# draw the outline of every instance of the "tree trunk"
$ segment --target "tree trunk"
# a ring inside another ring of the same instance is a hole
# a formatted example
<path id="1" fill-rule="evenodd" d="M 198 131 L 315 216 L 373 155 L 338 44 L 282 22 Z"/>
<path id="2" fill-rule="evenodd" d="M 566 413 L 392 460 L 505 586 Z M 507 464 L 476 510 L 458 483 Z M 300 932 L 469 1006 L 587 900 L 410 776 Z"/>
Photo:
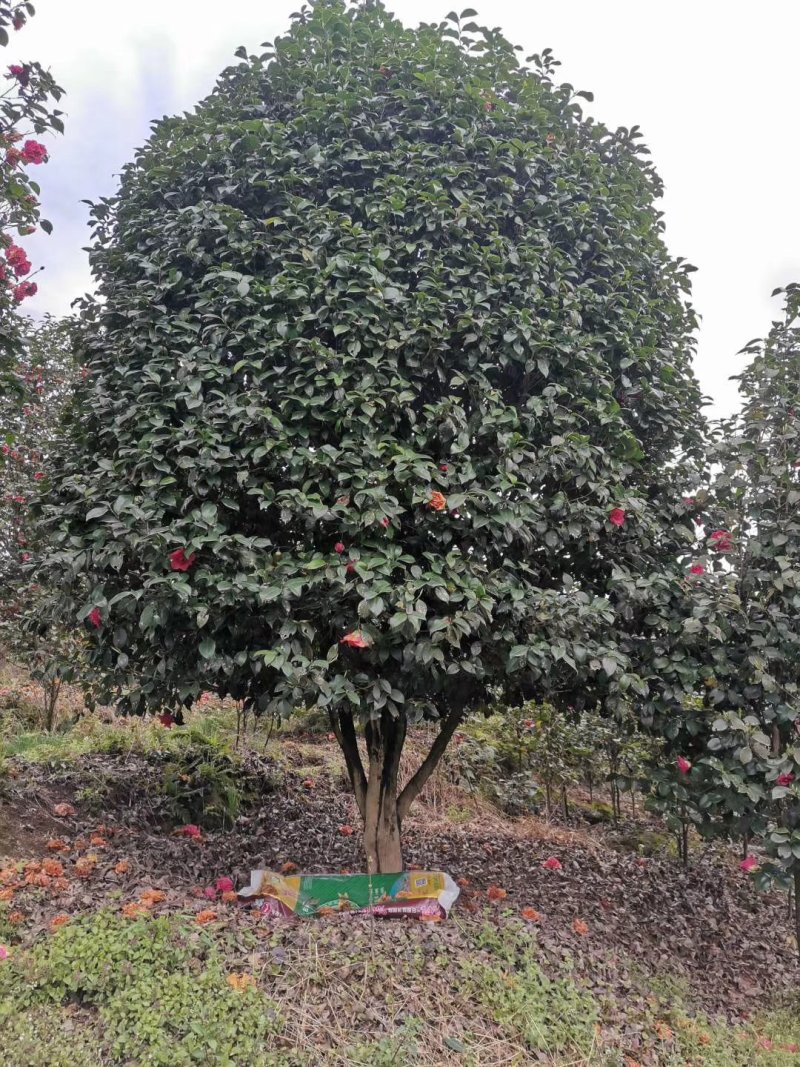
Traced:
<path id="1" fill-rule="evenodd" d="M 441 719 L 441 727 L 425 759 L 403 789 L 398 793 L 398 771 L 407 728 L 405 716 L 394 718 L 385 710 L 378 719 L 368 721 L 364 729 L 369 767 L 365 770 L 358 744 L 353 717 L 349 711 L 329 712 L 331 725 L 343 753 L 358 809 L 364 822 L 364 846 L 368 873 L 397 873 L 403 870 L 401 839 L 401 826 L 410 805 L 419 794 L 435 769 L 464 714 L 461 710 L 452 709 Z"/>
<path id="2" fill-rule="evenodd" d="M 384 711 L 380 719 L 368 722 L 364 728 L 368 759 L 368 772 L 364 812 L 364 845 L 368 873 L 400 873 L 403 867 L 400 832 L 401 823 L 399 814 L 397 782 L 401 752 L 405 740 L 406 726 L 404 717 L 396 719 Z"/>

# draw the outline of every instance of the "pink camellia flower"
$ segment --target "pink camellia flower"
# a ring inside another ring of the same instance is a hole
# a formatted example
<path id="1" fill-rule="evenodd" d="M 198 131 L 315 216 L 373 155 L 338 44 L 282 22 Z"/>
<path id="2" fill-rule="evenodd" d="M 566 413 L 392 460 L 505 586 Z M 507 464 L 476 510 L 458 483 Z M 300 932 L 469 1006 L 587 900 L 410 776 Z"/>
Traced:
<path id="1" fill-rule="evenodd" d="M 345 546 L 343 542 L 339 541 L 334 546 L 334 550 L 337 554 L 341 555 L 345 550 Z"/>
<path id="2" fill-rule="evenodd" d="M 12 497 L 13 502 L 21 504 L 25 502 L 24 496 L 17 494 Z"/>
<path id="3" fill-rule="evenodd" d="M 8 455 L 11 450 L 10 446 L 5 442 L 0 448 L 0 452 L 4 455 Z"/>
<path id="4" fill-rule="evenodd" d="M 676 761 L 676 766 L 681 774 L 687 774 L 691 769 L 692 765 L 690 761 L 683 756 L 679 756 Z"/>
<path id="5" fill-rule="evenodd" d="M 682 498 L 682 503 L 686 506 L 692 506 L 695 502 L 695 498 L 686 496 Z"/>
<path id="6" fill-rule="evenodd" d="M 7 959 L 9 955 L 9 952 L 6 946 L 0 943 L 0 961 Z"/>
<path id="7" fill-rule="evenodd" d="M 363 636 L 360 631 L 355 631 L 345 634 L 340 640 L 341 643 L 350 647 L 362 649 L 369 647 L 369 643 Z"/>
<path id="8" fill-rule="evenodd" d="M 17 165 L 22 158 L 22 154 L 20 150 L 12 146 L 6 150 L 6 162 L 12 167 Z"/>
<path id="9" fill-rule="evenodd" d="M 27 254 L 23 248 L 14 244 L 10 244 L 7 248 L 5 254 L 6 260 L 13 268 L 19 263 L 27 260 Z"/>
<path id="10" fill-rule="evenodd" d="M 29 561 L 30 559 L 30 554 L 27 552 L 23 552 L 20 557 L 22 562 L 24 563 Z"/>
<path id="11" fill-rule="evenodd" d="M 36 165 L 43 163 L 47 157 L 47 151 L 44 145 L 31 139 L 25 141 L 21 153 L 22 161 Z"/>
<path id="12" fill-rule="evenodd" d="M 31 264 L 29 260 L 25 259 L 15 264 L 14 272 L 18 278 L 29 274 L 31 269 Z"/>
<path id="13" fill-rule="evenodd" d="M 185 572 L 189 570 L 196 560 L 196 552 L 187 557 L 183 548 L 179 548 L 170 553 L 169 557 L 171 570 Z"/>
<path id="14" fill-rule="evenodd" d="M 24 73 L 24 67 L 19 64 L 13 64 L 8 67 L 9 72 L 9 76 L 19 79 Z"/>
<path id="15" fill-rule="evenodd" d="M 608 520 L 611 524 L 617 527 L 620 527 L 625 523 L 626 513 L 623 508 L 616 507 L 609 512 Z"/>
<path id="16" fill-rule="evenodd" d="M 447 463 L 442 463 L 439 468 L 441 472 L 447 473 L 449 468 Z"/>
<path id="17" fill-rule="evenodd" d="M 15 31 L 19 31 L 26 23 L 26 19 L 25 15 L 20 12 L 17 12 L 14 17 L 12 23 L 13 27 Z"/>
<path id="18" fill-rule="evenodd" d="M 204 889 L 203 893 L 204 897 L 210 900 L 216 900 L 218 894 L 216 889 L 212 886 L 209 886 Z"/>
<path id="19" fill-rule="evenodd" d="M 701 575 L 705 573 L 705 568 L 702 564 L 696 563 L 690 567 L 690 573 L 697 576 Z"/>
<path id="20" fill-rule="evenodd" d="M 225 876 L 217 879 L 215 883 L 215 887 L 220 893 L 233 891 L 235 887 L 232 878 Z"/>
<path id="21" fill-rule="evenodd" d="M 46 477 L 45 473 L 41 471 L 36 471 L 33 476 L 34 480 L 40 481 Z"/>
<path id="22" fill-rule="evenodd" d="M 562 866 L 561 862 L 555 857 L 550 857 L 544 861 L 542 865 L 544 869 L 549 870 L 561 870 Z"/>
<path id="23" fill-rule="evenodd" d="M 196 824 L 187 824 L 179 828 L 177 832 L 183 836 L 193 839 L 199 839 L 201 836 L 201 830 Z"/>
<path id="24" fill-rule="evenodd" d="M 100 608 L 95 605 L 85 618 L 96 628 L 100 627 L 102 620 Z"/>
<path id="25" fill-rule="evenodd" d="M 346 569 L 346 573 L 351 574 L 355 572 L 356 568 L 355 564 L 352 560 L 347 562 Z"/>
<path id="26" fill-rule="evenodd" d="M 382 526 L 385 528 L 389 527 L 390 523 L 390 519 L 387 517 L 383 517 L 380 521 Z"/>
<path id="27" fill-rule="evenodd" d="M 715 550 L 722 552 L 730 551 L 733 546 L 732 536 L 728 531 L 722 530 L 715 530 L 709 536 L 709 540 Z"/>
<path id="28" fill-rule="evenodd" d="M 757 859 L 753 856 L 747 856 L 739 865 L 740 869 L 745 873 L 749 873 L 756 869 L 759 865 Z"/>
<path id="29" fill-rule="evenodd" d="M 794 773 L 786 772 L 779 775 L 776 780 L 776 784 L 780 786 L 788 786 L 793 783 L 795 778 Z"/>
<path id="30" fill-rule="evenodd" d="M 14 299 L 16 303 L 20 303 L 24 299 L 28 297 L 33 296 L 38 292 L 38 288 L 37 283 L 25 281 L 16 286 L 13 293 Z"/>
<path id="31" fill-rule="evenodd" d="M 523 720 L 523 725 L 525 729 L 529 730 L 533 730 L 535 725 L 534 720 L 528 719 Z"/>

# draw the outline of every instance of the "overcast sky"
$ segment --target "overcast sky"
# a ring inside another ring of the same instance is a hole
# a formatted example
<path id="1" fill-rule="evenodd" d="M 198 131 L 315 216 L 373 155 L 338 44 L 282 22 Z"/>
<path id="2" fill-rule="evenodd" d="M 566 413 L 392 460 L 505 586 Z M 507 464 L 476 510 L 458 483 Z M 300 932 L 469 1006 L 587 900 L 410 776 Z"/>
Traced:
<path id="1" fill-rule="evenodd" d="M 666 238 L 672 252 L 694 263 L 694 304 L 702 317 L 696 368 L 705 392 L 714 400 L 714 413 L 727 413 L 736 406 L 736 385 L 727 380 L 743 363 L 736 353 L 751 338 L 765 334 L 779 310 L 771 289 L 800 277 L 800 212 L 797 207 L 800 142 L 797 132 L 797 43 L 800 38 L 799 0 L 763 0 L 757 4 L 702 0 L 563 0 L 545 5 L 531 0 L 470 0 L 483 24 L 498 25 L 527 55 L 550 46 L 561 61 L 562 79 L 596 94 L 589 111 L 609 126 L 639 124 L 665 185 Z M 54 224 L 54 235 L 28 238 L 26 244 L 37 265 L 45 264 L 39 295 L 25 304 L 32 313 L 61 313 L 92 284 L 82 246 L 88 242 L 87 206 L 80 201 L 113 193 L 120 168 L 148 136 L 150 119 L 189 109 L 210 90 L 240 43 L 251 49 L 285 31 L 301 0 L 238 0 L 230 4 L 200 0 L 37 0 L 37 14 L 4 52 L 10 62 L 32 58 L 48 64 L 65 90 L 66 134 L 51 143 L 51 163 L 39 169 L 44 213 Z M 406 25 L 443 18 L 450 9 L 446 0 L 397 0 L 386 4 Z"/>

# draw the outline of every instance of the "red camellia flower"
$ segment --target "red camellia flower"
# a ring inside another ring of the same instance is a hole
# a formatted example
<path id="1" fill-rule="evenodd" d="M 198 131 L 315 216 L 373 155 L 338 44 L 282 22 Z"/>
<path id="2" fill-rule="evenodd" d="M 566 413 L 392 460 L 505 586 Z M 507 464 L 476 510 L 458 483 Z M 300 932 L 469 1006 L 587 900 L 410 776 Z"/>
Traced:
<path id="1" fill-rule="evenodd" d="M 188 571 L 196 560 L 196 552 L 187 557 L 183 548 L 175 549 L 169 556 L 171 570 L 184 572 Z"/>
<path id="2" fill-rule="evenodd" d="M 679 756 L 676 761 L 676 766 L 681 774 L 686 774 L 690 771 L 692 766 L 691 762 L 682 756 Z"/>
<path id="3" fill-rule="evenodd" d="M 339 541 L 334 546 L 334 550 L 336 553 L 341 555 L 345 550 L 345 546 L 343 542 Z"/>
<path id="4" fill-rule="evenodd" d="M 13 64 L 8 67 L 9 72 L 8 77 L 14 77 L 21 82 L 25 74 L 24 66 L 17 64 Z"/>
<path id="5" fill-rule="evenodd" d="M 176 721 L 174 717 L 168 712 L 158 715 L 158 721 L 166 728 L 172 728 Z"/>
<path id="6" fill-rule="evenodd" d="M 381 525 L 385 528 L 388 528 L 390 524 L 390 520 L 388 517 L 384 516 L 380 521 Z"/>
<path id="7" fill-rule="evenodd" d="M 26 18 L 23 14 L 18 12 L 15 15 L 12 23 L 14 30 L 18 31 L 24 26 L 26 22 Z"/>
<path id="8" fill-rule="evenodd" d="M 33 476 L 35 480 L 39 481 L 45 478 L 45 473 L 41 471 L 36 471 Z"/>
<path id="9" fill-rule="evenodd" d="M 356 569 L 354 561 L 348 561 L 346 568 L 346 573 L 350 574 L 354 573 Z"/>
<path id="10" fill-rule="evenodd" d="M 8 262 L 13 268 L 18 264 L 27 260 L 27 254 L 23 248 L 17 245 L 10 244 L 6 250 L 5 255 Z"/>
<path id="11" fill-rule="evenodd" d="M 439 468 L 442 472 L 446 473 L 449 469 L 448 464 L 444 463 L 442 463 Z"/>
<path id="12" fill-rule="evenodd" d="M 739 865 L 740 869 L 746 873 L 750 873 L 759 866 L 757 859 L 753 856 L 747 856 Z"/>
<path id="13" fill-rule="evenodd" d="M 616 507 L 609 512 L 608 521 L 615 526 L 620 527 L 625 523 L 626 513 L 623 508 Z"/>
<path id="14" fill-rule="evenodd" d="M 709 536 L 709 540 L 715 550 L 722 552 L 730 551 L 733 546 L 732 536 L 728 531 L 722 530 L 715 530 Z"/>
<path id="15" fill-rule="evenodd" d="M 180 835 L 195 839 L 199 839 L 201 836 L 201 830 L 196 824 L 186 824 L 177 831 Z"/>
<path id="16" fill-rule="evenodd" d="M 701 575 L 705 573 L 705 568 L 702 564 L 696 563 L 691 566 L 690 571 L 691 575 Z"/>
<path id="17" fill-rule="evenodd" d="M 369 647 L 369 643 L 363 636 L 360 631 L 354 631 L 345 635 L 340 639 L 340 643 L 344 644 L 350 647 L 362 649 Z"/>
<path id="18" fill-rule="evenodd" d="M 14 272 L 18 278 L 28 274 L 31 269 L 31 264 L 29 260 L 25 259 L 15 264 Z"/>
<path id="19" fill-rule="evenodd" d="M 101 624 L 102 620 L 100 609 L 97 607 L 93 607 L 86 617 L 93 627 L 99 628 Z"/>
<path id="20" fill-rule="evenodd" d="M 13 293 L 14 299 L 16 303 L 20 303 L 24 299 L 28 297 L 33 296 L 38 292 L 38 288 L 37 283 L 25 281 L 16 286 Z"/>
<path id="21" fill-rule="evenodd" d="M 44 145 L 31 139 L 25 141 L 21 153 L 22 161 L 36 165 L 40 164 L 46 161 L 47 155 L 47 151 Z"/>
<path id="22" fill-rule="evenodd" d="M 0 448 L 0 452 L 5 455 L 9 454 L 11 450 L 8 444 L 4 443 Z"/>
<path id="23" fill-rule="evenodd" d="M 561 870 L 562 866 L 561 862 L 555 857 L 550 857 L 544 861 L 542 865 L 544 869 L 549 870 Z"/>
<path id="24" fill-rule="evenodd" d="M 26 552 L 23 552 L 20 557 L 22 562 L 24 563 L 29 561 L 30 559 L 30 554 Z"/>
<path id="25" fill-rule="evenodd" d="M 776 780 L 776 784 L 780 786 L 788 786 L 792 784 L 794 780 L 794 774 L 787 772 L 779 775 Z"/>

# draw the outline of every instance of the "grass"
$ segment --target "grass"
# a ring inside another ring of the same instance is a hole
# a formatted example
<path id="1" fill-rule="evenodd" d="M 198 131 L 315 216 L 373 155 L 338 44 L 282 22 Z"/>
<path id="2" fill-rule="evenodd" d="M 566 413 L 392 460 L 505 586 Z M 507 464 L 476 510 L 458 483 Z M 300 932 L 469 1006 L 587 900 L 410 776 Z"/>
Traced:
<path id="1" fill-rule="evenodd" d="M 12 946 L 10 958 L 0 963 L 0 1027 L 5 1067 L 122 1067 L 126 1065 L 236 1067 L 428 1067 L 460 1064 L 466 1067 L 523 1067 L 534 1062 L 555 1067 L 632 1067 L 637 1061 L 602 1034 L 605 1005 L 572 976 L 568 963 L 555 973 L 544 968 L 534 934 L 514 922 L 450 925 L 420 934 L 420 927 L 395 926 L 396 936 L 375 938 L 370 924 L 314 924 L 272 929 L 244 923 L 200 928 L 186 915 L 126 918 L 106 910 L 73 921 L 25 947 Z M 689 1015 L 680 987 L 651 984 L 649 999 L 639 995 L 636 1022 L 656 1047 L 654 1063 L 668 1067 L 796 1067 L 800 1053 L 800 1005 L 787 1005 L 736 1029 Z"/>

